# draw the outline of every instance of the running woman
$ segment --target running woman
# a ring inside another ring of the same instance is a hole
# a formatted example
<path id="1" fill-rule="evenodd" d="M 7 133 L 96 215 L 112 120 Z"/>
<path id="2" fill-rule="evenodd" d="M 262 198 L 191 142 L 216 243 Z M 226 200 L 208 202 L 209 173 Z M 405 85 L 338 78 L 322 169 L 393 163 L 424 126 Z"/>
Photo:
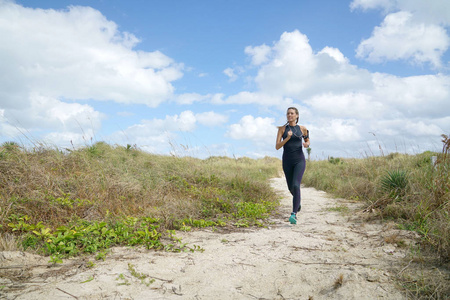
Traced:
<path id="1" fill-rule="evenodd" d="M 297 224 L 297 214 L 301 209 L 301 194 L 300 187 L 303 174 L 305 170 L 306 162 L 302 147 L 308 148 L 310 144 L 309 131 L 303 126 L 298 126 L 299 113 L 296 107 L 289 107 L 287 110 L 287 122 L 285 125 L 278 127 L 278 131 L 276 143 L 276 149 L 278 150 L 283 147 L 282 165 L 288 188 L 293 197 L 293 209 L 289 219 L 290 224 Z"/>

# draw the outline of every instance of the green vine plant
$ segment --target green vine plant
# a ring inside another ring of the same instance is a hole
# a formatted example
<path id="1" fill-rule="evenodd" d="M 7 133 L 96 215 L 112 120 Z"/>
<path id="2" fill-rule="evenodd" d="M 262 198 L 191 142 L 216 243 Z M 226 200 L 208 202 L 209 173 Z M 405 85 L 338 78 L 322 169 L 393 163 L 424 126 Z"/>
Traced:
<path id="1" fill-rule="evenodd" d="M 114 223 L 100 222 L 91 222 L 81 221 L 70 226 L 61 226 L 54 230 L 44 225 L 40 222 L 36 225 L 28 223 L 30 216 L 23 216 L 11 215 L 8 225 L 13 231 L 18 231 L 24 234 L 24 236 L 22 244 L 25 250 L 29 248 L 40 251 L 44 254 L 51 256 L 49 262 L 53 264 L 62 263 L 63 258 L 89 253 L 93 254 L 96 253 L 96 260 L 104 260 L 106 256 L 108 248 L 119 245 L 128 245 L 133 246 L 142 245 L 148 249 L 162 250 L 174 252 L 191 251 L 204 251 L 201 247 L 195 245 L 191 246 L 181 242 L 181 239 L 175 236 L 175 231 L 167 231 L 170 243 L 164 244 L 161 239 L 162 234 L 157 231 L 158 225 L 152 224 L 153 220 L 146 218 L 140 219 L 132 217 L 128 217 L 123 220 Z"/>

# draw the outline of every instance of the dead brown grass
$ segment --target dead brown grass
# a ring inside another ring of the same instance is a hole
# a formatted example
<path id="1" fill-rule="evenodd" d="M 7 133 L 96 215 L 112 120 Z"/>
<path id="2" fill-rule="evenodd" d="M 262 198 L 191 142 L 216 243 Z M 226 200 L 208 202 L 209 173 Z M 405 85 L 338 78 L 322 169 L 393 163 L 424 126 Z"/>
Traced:
<path id="1" fill-rule="evenodd" d="M 0 251 L 13 251 L 20 250 L 21 248 L 17 240 L 17 237 L 9 233 L 0 233 Z"/>
<path id="2" fill-rule="evenodd" d="M 342 274 L 341 273 L 335 281 L 334 284 L 334 288 L 337 289 L 341 287 L 343 285 L 344 281 L 344 275 Z"/>
<path id="3" fill-rule="evenodd" d="M 231 216 L 235 209 L 234 204 L 242 201 L 260 203 L 278 201 L 266 180 L 278 174 L 280 166 L 279 159 L 266 158 L 258 160 L 244 158 L 234 159 L 223 157 L 214 157 L 204 160 L 188 157 L 174 157 L 149 154 L 132 147 L 113 146 L 100 142 L 79 150 L 65 151 L 40 147 L 27 150 L 17 146 L 3 145 L 0 150 L 0 224 L 3 231 L 8 231 L 8 224 L 12 216 L 29 216 L 32 224 L 42 223 L 53 228 L 77 219 L 92 221 L 105 220 L 129 216 L 157 218 L 163 220 L 161 225 L 165 228 L 173 228 L 175 220 L 186 218 L 210 218 L 215 219 L 225 216 Z M 221 204 L 228 204 L 228 210 L 220 208 Z M 209 207 L 204 203 L 210 203 Z"/>
<path id="4" fill-rule="evenodd" d="M 405 286 L 412 289 L 410 294 L 416 294 L 420 297 L 432 297 L 429 299 L 441 299 L 449 289 L 443 288 L 449 282 L 450 241 L 450 138 L 446 135 L 442 135 L 443 148 L 441 153 L 427 151 L 421 154 L 413 155 L 394 153 L 377 157 L 371 156 L 360 159 L 332 159 L 324 161 L 309 161 L 303 180 L 304 184 L 327 192 L 337 197 L 364 201 L 366 208 L 367 220 L 395 221 L 397 228 L 419 232 L 421 245 L 419 249 L 410 250 L 413 256 L 412 261 L 420 265 L 416 265 L 411 270 L 410 278 L 405 281 Z M 398 236 L 387 236 L 384 241 L 407 247 Z M 431 268 L 441 268 L 445 271 L 435 273 L 427 271 Z M 432 156 L 437 156 L 436 163 L 432 163 Z M 396 185 L 405 181 L 407 185 Z M 417 274 L 426 274 L 421 277 Z"/>

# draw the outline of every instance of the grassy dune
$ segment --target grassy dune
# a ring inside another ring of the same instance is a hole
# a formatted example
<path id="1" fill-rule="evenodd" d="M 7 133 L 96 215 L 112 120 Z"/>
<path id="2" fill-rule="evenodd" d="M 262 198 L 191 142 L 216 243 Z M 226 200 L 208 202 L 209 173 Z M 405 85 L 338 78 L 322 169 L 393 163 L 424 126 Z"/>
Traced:
<path id="1" fill-rule="evenodd" d="M 233 227 L 264 226 L 264 220 L 278 207 L 278 197 L 268 184 L 268 179 L 280 175 L 281 163 L 280 159 L 267 157 L 262 159 L 214 157 L 202 160 L 190 157 L 151 155 L 131 146 L 112 146 L 102 142 L 77 150 L 63 150 L 37 146 L 27 150 L 13 142 L 0 145 L 0 250 L 30 250 L 50 257 L 50 262 L 56 263 L 67 257 L 93 252 L 99 260 L 104 258 L 108 248 L 117 245 L 137 245 L 169 251 L 202 251 L 201 246 L 183 244 L 175 235 L 177 229 L 187 231 L 195 227 Z M 328 192 L 337 197 L 362 201 L 372 215 L 384 220 L 394 220 L 400 228 L 417 231 L 422 237 L 422 249 L 428 249 L 446 266 L 450 257 L 450 153 L 450 140 L 443 134 L 443 150 L 439 153 L 426 152 L 415 155 L 393 153 L 385 156 L 356 159 L 331 158 L 327 160 L 308 162 L 303 184 Z M 434 276 L 413 276 L 404 282 L 411 282 L 419 295 L 442 294 L 447 290 L 428 280 Z M 432 156 L 438 159 L 432 164 Z"/>
<path id="2" fill-rule="evenodd" d="M 448 153 L 450 146 L 450 140 L 443 135 L 443 149 L 442 153 L 425 152 L 417 155 L 411 155 L 395 153 L 378 157 L 368 157 L 364 159 L 349 159 L 333 158 L 323 161 L 313 161 L 309 163 L 302 183 L 328 192 L 338 197 L 366 201 L 369 210 L 377 211 L 382 219 L 392 219 L 399 223 L 399 226 L 405 229 L 417 231 L 422 237 L 425 246 L 429 246 L 437 252 L 444 261 L 449 261 L 450 255 L 450 153 Z M 434 155 L 437 159 L 436 163 L 431 163 Z"/>
<path id="3" fill-rule="evenodd" d="M 255 160 L 246 158 L 236 159 L 224 157 L 213 157 L 203 160 L 193 158 L 152 155 L 131 147 L 114 147 L 100 141 L 94 145 L 77 150 L 64 152 L 46 147 L 37 147 L 26 150 L 13 143 L 4 143 L 0 149 L 0 222 L 3 244 L 19 239 L 20 247 L 51 255 L 53 261 L 58 262 L 62 258 L 83 253 L 99 253 L 114 245 L 144 245 L 151 248 L 181 251 L 184 246 L 175 238 L 173 230 L 189 230 L 193 227 L 247 226 L 260 225 L 278 205 L 278 199 L 267 183 L 268 178 L 277 176 L 281 162 L 273 157 Z"/>
<path id="4" fill-rule="evenodd" d="M 450 240 L 450 139 L 443 134 L 443 149 L 441 153 L 426 152 L 415 155 L 410 155 L 395 153 L 384 156 L 359 159 L 330 158 L 324 161 L 312 161 L 307 164 L 307 169 L 303 178 L 304 184 L 327 192 L 335 196 L 364 202 L 368 216 L 387 221 L 393 221 L 399 228 L 418 232 L 421 238 L 421 243 L 409 249 L 409 262 L 397 275 L 398 282 L 415 299 L 448 299 L 450 292 L 449 282 Z M 432 157 L 438 159 L 433 163 Z"/>

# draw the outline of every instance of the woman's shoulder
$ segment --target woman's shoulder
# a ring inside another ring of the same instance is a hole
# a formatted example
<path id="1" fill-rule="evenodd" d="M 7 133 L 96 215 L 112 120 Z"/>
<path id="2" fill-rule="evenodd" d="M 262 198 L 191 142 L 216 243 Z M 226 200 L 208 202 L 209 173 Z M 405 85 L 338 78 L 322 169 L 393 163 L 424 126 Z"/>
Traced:
<path id="1" fill-rule="evenodd" d="M 303 135 L 307 135 L 308 130 L 307 129 L 305 126 L 299 125 L 300 129 L 301 130 Z"/>

